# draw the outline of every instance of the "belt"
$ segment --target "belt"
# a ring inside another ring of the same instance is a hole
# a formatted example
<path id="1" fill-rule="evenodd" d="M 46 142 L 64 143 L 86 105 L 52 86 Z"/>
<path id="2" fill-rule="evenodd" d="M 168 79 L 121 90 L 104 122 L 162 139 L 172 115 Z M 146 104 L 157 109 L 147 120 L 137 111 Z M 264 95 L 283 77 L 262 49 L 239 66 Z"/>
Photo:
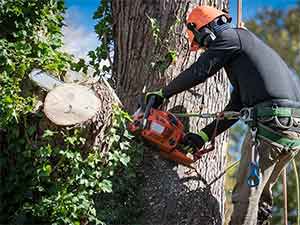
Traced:
<path id="1" fill-rule="evenodd" d="M 250 126 L 256 126 L 258 129 L 258 136 L 266 139 L 274 143 L 277 143 L 286 148 L 291 149 L 300 147 L 300 138 L 291 138 L 286 136 L 286 135 L 276 131 L 278 128 L 282 128 L 285 130 L 295 131 L 299 134 L 299 128 L 294 126 L 295 120 L 300 120 L 300 103 L 297 103 L 283 100 L 282 102 L 285 104 L 278 104 L 273 101 L 269 102 L 265 102 L 254 106 L 255 107 L 246 108 L 242 109 L 240 118 L 246 122 Z M 281 118 L 285 119 L 286 117 L 290 123 L 287 125 L 283 125 L 280 120 Z M 272 123 L 277 126 L 274 130 L 264 123 Z"/>
<path id="2" fill-rule="evenodd" d="M 246 122 L 255 121 L 258 119 L 278 118 L 279 117 L 292 118 L 290 117 L 296 118 L 300 118 L 300 106 L 298 107 L 286 107 L 274 105 L 270 105 L 268 106 L 265 104 L 258 104 L 253 107 L 245 108 L 243 108 L 240 112 L 240 118 Z"/>
<path id="3" fill-rule="evenodd" d="M 270 107 L 258 106 L 256 106 L 254 107 L 256 118 L 273 117 L 275 116 L 280 117 L 291 117 L 300 118 L 300 108 L 281 107 L 276 106 Z"/>
<path id="4" fill-rule="evenodd" d="M 256 107 L 247 108 L 243 108 L 240 112 L 240 119 L 250 126 L 255 126 L 257 122 L 259 122 L 273 126 L 283 129 L 294 129 L 295 127 L 295 131 L 299 132 L 300 131 L 299 122 L 298 124 L 300 117 L 300 109 L 298 108 L 276 107 L 264 107 L 258 106 L 260 107 L 254 106 Z"/>

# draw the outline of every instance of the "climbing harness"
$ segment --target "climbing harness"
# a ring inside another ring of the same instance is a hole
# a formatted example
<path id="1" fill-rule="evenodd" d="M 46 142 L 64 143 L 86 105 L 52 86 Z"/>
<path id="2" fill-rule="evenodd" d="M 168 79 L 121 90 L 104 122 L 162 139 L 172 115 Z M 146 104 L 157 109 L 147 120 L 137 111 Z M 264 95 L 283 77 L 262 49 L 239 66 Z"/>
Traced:
<path id="1" fill-rule="evenodd" d="M 267 139 L 274 143 L 278 143 L 286 148 L 294 148 L 300 146 L 300 139 L 295 139 L 287 138 L 269 127 L 262 124 L 262 123 L 274 121 L 277 126 L 284 129 L 288 129 L 292 127 L 294 118 L 300 118 L 300 108 L 279 107 L 275 105 L 271 106 L 272 107 L 259 106 L 247 108 L 243 108 L 240 112 L 232 111 L 227 111 L 216 113 L 177 113 L 176 116 L 181 117 L 187 117 L 212 118 L 216 118 L 217 121 L 214 133 L 215 134 L 217 129 L 218 121 L 222 119 L 240 119 L 250 126 L 250 132 L 252 141 L 251 154 L 251 161 L 249 164 L 249 173 L 247 177 L 247 183 L 250 188 L 254 188 L 258 186 L 260 182 L 259 157 L 257 150 L 260 143 L 258 138 Z M 300 225 L 300 201 L 299 178 L 296 165 L 294 158 L 292 161 L 296 178 L 297 192 L 297 225 Z M 210 182 L 207 186 L 208 188 L 225 175 L 227 171 L 239 164 L 240 160 L 238 160 L 230 165 L 221 173 Z M 281 117 L 289 118 L 289 124 L 282 124 L 279 119 Z M 211 146 L 215 146 L 213 138 Z M 287 196 L 283 195 L 286 199 L 287 202 Z M 284 182 L 283 186 L 287 186 Z"/>
<path id="2" fill-rule="evenodd" d="M 251 149 L 251 160 L 249 164 L 249 173 L 247 177 L 247 183 L 250 188 L 253 188 L 258 186 L 260 181 L 259 164 L 259 155 L 257 152 L 257 148 L 259 145 L 259 141 L 257 137 L 258 131 L 258 129 L 256 125 L 256 117 L 255 113 L 254 108 L 250 107 L 252 108 L 243 108 L 240 112 L 240 119 L 246 123 L 250 128 L 251 140 L 252 144 Z"/>
<path id="3" fill-rule="evenodd" d="M 287 138 L 283 136 L 283 135 L 264 125 L 260 123 L 258 123 L 258 136 L 264 139 L 266 139 L 274 143 L 277 143 L 281 145 L 285 148 L 287 149 L 291 148 L 291 149 L 295 148 L 300 147 L 300 141 L 299 139 Z"/>
<path id="4" fill-rule="evenodd" d="M 247 177 L 247 183 L 249 187 L 253 188 L 258 186 L 260 181 L 259 160 L 259 154 L 257 153 L 257 149 L 259 145 L 259 138 L 267 139 L 271 141 L 282 145 L 287 148 L 292 148 L 300 146 L 300 140 L 287 138 L 283 136 L 279 133 L 257 121 L 268 122 L 274 120 L 277 125 L 282 128 L 289 129 L 293 124 L 293 117 L 300 117 L 300 109 L 295 108 L 281 107 L 277 107 L 276 105 L 271 107 L 259 106 L 255 107 L 243 108 L 240 112 L 232 111 L 227 111 L 215 113 L 178 113 L 173 115 L 180 117 L 188 117 L 211 118 L 216 118 L 217 122 L 211 142 L 211 146 L 209 149 L 210 152 L 214 147 L 214 141 L 219 119 L 220 120 L 225 119 L 240 119 L 250 126 L 250 131 L 252 140 L 251 155 L 251 161 L 249 164 L 249 173 Z M 278 117 L 288 117 L 290 121 L 288 125 L 284 125 L 280 123 Z"/>
<path id="5" fill-rule="evenodd" d="M 299 187 L 300 183 L 299 182 L 299 178 L 296 164 L 295 159 L 292 159 L 292 161 L 296 178 L 297 194 L 297 225 L 300 225 L 300 192 Z M 242 0 L 238 0 L 237 3 L 237 28 L 243 28 L 242 13 Z M 281 124 L 277 117 L 281 115 L 279 115 L 274 115 L 274 112 L 271 113 L 271 115 L 267 115 L 264 117 L 259 113 L 261 112 L 257 112 L 258 117 L 262 116 L 263 117 L 259 119 L 264 121 L 265 122 L 272 121 L 274 117 L 275 116 L 275 119 L 274 119 L 277 124 L 280 127 Z M 296 113 L 295 112 L 293 116 L 292 112 L 291 114 L 286 117 L 290 117 L 290 124 L 288 125 L 289 129 L 293 124 L 293 118 L 291 117 L 299 117 L 300 114 Z M 278 107 L 272 107 L 272 112 L 274 109 L 278 112 Z M 287 195 L 284 194 L 284 197 L 287 202 Z M 300 108 L 293 111 L 296 112 L 296 111 L 300 112 Z M 285 111 L 285 109 L 281 110 L 279 109 L 280 113 L 281 112 Z M 260 135 L 263 131 L 260 131 L 263 129 L 260 129 L 259 131 Z M 285 222 L 287 225 L 287 218 L 285 218 Z M 251 111 L 246 114 L 251 115 Z M 268 136 L 268 134 L 264 133 L 264 136 Z M 283 184 L 286 188 L 286 183 L 284 184 L 283 182 Z M 284 204 L 285 210 L 287 209 L 287 208 Z M 264 112 L 268 111 L 265 108 Z M 286 174 L 282 175 L 286 177 Z M 269 135 L 272 136 L 274 135 Z"/>

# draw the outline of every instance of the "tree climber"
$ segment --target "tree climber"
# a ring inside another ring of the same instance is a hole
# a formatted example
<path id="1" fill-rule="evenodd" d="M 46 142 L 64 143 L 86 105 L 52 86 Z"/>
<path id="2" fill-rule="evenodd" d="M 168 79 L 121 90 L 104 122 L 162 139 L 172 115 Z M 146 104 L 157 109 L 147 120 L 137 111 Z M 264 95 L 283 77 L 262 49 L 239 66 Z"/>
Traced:
<path id="1" fill-rule="evenodd" d="M 231 98 L 224 111 L 247 111 L 247 117 L 244 121 L 249 125 L 250 130 L 243 143 L 240 166 L 237 181 L 232 194 L 233 210 L 230 225 L 246 225 L 269 224 L 272 206 L 272 194 L 271 189 L 284 166 L 293 158 L 300 148 L 300 99 L 300 85 L 293 77 L 292 72 L 278 54 L 246 28 L 231 28 L 230 23 L 231 19 L 229 15 L 212 7 L 204 6 L 197 6 L 190 13 L 187 20 L 187 29 L 189 40 L 191 44 L 191 51 L 197 51 L 201 48 L 205 50 L 194 64 L 180 74 L 165 87 L 158 91 L 146 93 L 146 101 L 151 96 L 155 96 L 155 107 L 159 107 L 164 100 L 204 82 L 224 67 L 230 82 L 233 87 Z M 217 123 L 215 120 L 204 128 L 198 133 L 187 133 L 185 141 L 191 146 L 200 148 L 207 142 L 211 140 Z M 218 122 L 216 135 L 220 134 L 236 123 L 237 119 L 232 120 L 226 119 Z M 261 175 L 260 180 L 253 185 L 245 180 L 253 171 Z"/>

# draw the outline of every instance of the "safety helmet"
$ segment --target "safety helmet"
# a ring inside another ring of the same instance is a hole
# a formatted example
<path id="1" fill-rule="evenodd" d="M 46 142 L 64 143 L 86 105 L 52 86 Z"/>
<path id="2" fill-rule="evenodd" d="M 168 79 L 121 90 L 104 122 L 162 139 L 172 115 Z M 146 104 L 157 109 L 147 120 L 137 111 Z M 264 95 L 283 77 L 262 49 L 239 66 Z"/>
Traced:
<path id="1" fill-rule="evenodd" d="M 194 8 L 193 8 L 186 21 L 187 25 L 193 24 L 192 25 L 196 28 L 194 29 L 198 30 L 206 26 L 217 18 L 223 15 L 224 15 L 230 22 L 231 18 L 228 14 L 213 7 L 207 6 L 198 6 Z M 190 50 L 192 51 L 196 51 L 200 49 L 200 47 L 198 43 L 194 40 L 195 36 L 193 31 L 187 28 L 188 38 L 191 45 Z"/>

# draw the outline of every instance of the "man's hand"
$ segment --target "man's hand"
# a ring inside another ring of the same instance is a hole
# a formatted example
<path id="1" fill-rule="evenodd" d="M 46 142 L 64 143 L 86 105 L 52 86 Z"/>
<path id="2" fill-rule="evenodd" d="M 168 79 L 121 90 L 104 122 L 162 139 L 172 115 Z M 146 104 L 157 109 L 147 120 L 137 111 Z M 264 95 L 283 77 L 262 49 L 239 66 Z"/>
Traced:
<path id="1" fill-rule="evenodd" d="M 187 151 L 193 154 L 194 153 L 198 150 L 202 148 L 207 141 L 209 141 L 209 137 L 202 131 L 200 131 L 199 134 L 193 133 L 187 133 L 184 138 L 183 141 L 183 143 L 186 147 Z"/>
<path id="2" fill-rule="evenodd" d="M 163 103 L 165 99 L 164 94 L 162 89 L 161 89 L 158 91 L 150 92 L 146 93 L 145 98 L 145 103 L 147 104 L 149 101 L 150 97 L 154 97 L 154 101 L 153 108 L 158 108 Z"/>

